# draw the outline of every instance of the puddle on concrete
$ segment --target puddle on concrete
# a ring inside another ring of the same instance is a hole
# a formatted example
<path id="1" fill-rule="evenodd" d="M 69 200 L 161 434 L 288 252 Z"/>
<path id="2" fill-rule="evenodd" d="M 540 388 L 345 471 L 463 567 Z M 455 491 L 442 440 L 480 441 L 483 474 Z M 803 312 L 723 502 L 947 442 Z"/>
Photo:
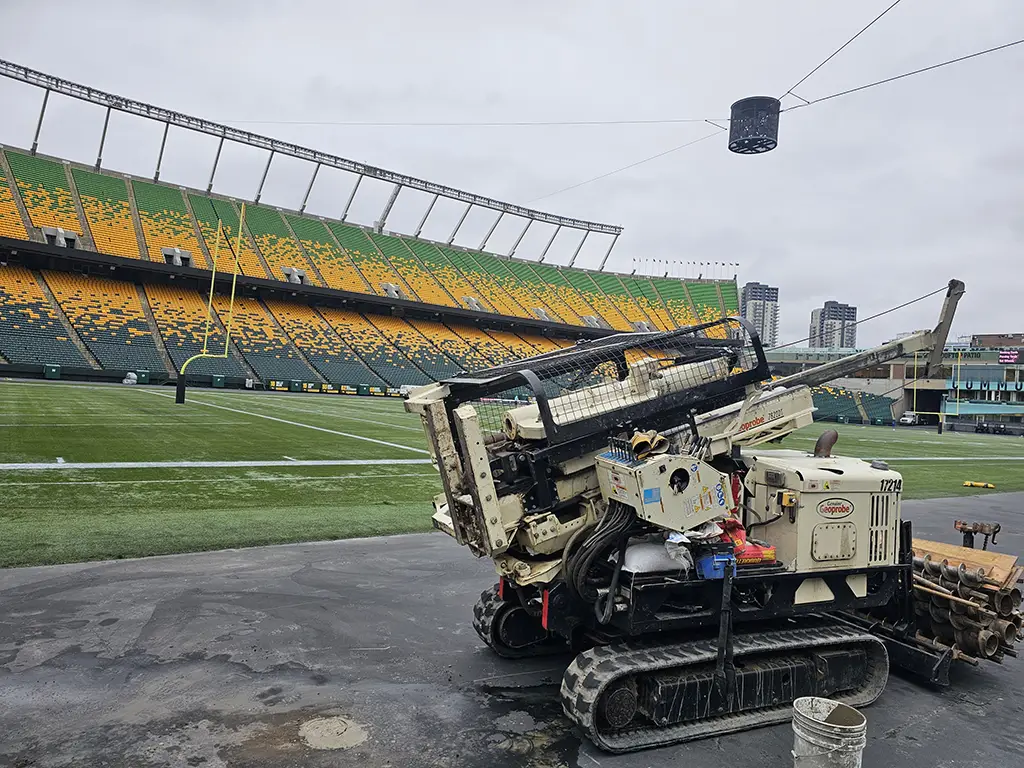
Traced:
<path id="1" fill-rule="evenodd" d="M 299 735 L 310 748 L 321 750 L 341 750 L 350 748 L 361 744 L 367 740 L 368 734 L 362 726 L 344 717 L 336 716 L 315 718 L 302 723 L 299 728 Z"/>

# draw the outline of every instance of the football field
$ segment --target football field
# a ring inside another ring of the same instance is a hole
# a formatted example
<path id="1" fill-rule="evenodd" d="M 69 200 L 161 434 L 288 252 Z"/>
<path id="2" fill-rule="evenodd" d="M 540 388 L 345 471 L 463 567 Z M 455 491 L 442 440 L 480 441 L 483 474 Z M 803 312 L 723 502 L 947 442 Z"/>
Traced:
<path id="1" fill-rule="evenodd" d="M 0 566 L 56 563 L 430 530 L 431 497 L 441 489 L 417 417 L 406 413 L 397 399 L 192 389 L 186 405 L 175 405 L 171 388 L 131 387 L 0 381 Z M 906 498 L 929 498 L 989 492 L 963 488 L 963 480 L 993 481 L 999 490 L 1024 490 L 1024 440 L 1000 436 L 838 425 L 841 436 L 835 452 L 865 458 L 886 458 L 903 474 Z M 808 449 L 826 425 L 816 425 L 788 438 L 780 447 Z"/>

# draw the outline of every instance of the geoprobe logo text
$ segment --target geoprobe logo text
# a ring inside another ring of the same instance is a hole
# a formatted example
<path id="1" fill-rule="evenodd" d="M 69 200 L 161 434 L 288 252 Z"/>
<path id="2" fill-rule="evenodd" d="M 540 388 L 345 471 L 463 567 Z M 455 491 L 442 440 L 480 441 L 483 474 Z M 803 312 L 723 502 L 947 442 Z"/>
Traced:
<path id="1" fill-rule="evenodd" d="M 831 498 L 821 501 L 817 506 L 818 514 L 825 518 L 834 519 L 839 519 L 850 515 L 854 511 L 854 507 L 853 503 L 845 499 L 839 498 Z"/>

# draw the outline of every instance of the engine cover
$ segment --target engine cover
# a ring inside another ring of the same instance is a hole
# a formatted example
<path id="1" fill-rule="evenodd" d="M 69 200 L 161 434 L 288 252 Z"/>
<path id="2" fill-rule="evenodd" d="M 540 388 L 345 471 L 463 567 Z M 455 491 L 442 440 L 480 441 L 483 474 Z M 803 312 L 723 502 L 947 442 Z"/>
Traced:
<path id="1" fill-rule="evenodd" d="M 730 513 L 736 506 L 728 476 L 702 461 L 688 455 L 662 454 L 640 461 L 623 452 L 610 450 L 596 457 L 598 477 L 602 494 L 607 500 L 615 499 L 633 508 L 638 517 L 665 529 L 682 532 L 696 528 L 709 521 Z"/>

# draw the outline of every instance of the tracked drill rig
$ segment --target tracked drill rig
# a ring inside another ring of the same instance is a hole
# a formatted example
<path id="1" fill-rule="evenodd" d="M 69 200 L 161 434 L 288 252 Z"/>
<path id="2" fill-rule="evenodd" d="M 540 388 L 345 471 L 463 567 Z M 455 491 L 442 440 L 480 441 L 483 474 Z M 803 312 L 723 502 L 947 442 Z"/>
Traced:
<path id="1" fill-rule="evenodd" d="M 495 653 L 510 658 L 574 652 L 560 688 L 564 711 L 601 749 L 622 752 L 743 730 L 789 719 L 795 697 L 825 695 L 856 707 L 871 704 L 884 690 L 890 665 L 905 667 L 941 684 L 955 655 L 950 648 L 916 640 L 910 522 L 900 519 L 902 477 L 883 462 L 831 456 L 835 432 L 825 433 L 811 453 L 765 447 L 812 422 L 811 386 L 917 352 L 928 351 L 927 370 L 936 372 L 963 283 L 951 280 L 936 328 L 790 376 L 773 380 L 758 335 L 744 319 L 728 318 L 671 331 L 614 335 L 490 369 L 466 373 L 413 391 L 406 409 L 420 415 L 445 489 L 434 501 L 434 524 L 476 555 L 493 559 L 500 581 L 474 607 L 474 629 Z"/>

